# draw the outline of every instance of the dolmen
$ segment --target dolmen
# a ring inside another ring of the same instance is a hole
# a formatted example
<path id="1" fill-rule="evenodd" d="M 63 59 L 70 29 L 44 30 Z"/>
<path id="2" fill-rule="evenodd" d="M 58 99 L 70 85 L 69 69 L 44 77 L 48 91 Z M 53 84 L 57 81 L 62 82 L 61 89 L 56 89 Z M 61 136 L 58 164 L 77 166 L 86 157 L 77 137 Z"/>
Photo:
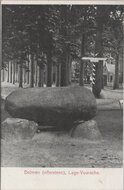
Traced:
<path id="1" fill-rule="evenodd" d="M 86 88 L 79 86 L 75 86 L 77 87 L 59 87 L 33 88 L 19 89 L 11 93 L 6 99 L 5 104 L 5 108 L 10 115 L 15 118 L 27 119 L 28 120 L 38 123 L 39 127 L 39 128 L 43 128 L 44 126 L 59 130 L 68 130 L 72 128 L 76 122 L 81 121 L 81 120 L 86 121 L 90 120 L 94 117 L 95 117 L 97 110 L 96 101 L 94 96 L 90 90 Z"/>

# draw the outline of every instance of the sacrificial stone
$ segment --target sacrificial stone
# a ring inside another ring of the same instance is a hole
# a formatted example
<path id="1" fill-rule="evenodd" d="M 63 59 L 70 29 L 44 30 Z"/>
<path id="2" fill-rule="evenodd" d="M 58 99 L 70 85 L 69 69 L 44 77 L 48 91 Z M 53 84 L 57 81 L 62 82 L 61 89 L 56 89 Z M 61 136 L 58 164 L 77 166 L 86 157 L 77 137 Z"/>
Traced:
<path id="1" fill-rule="evenodd" d="M 96 104 L 96 100 L 94 96 L 90 90 L 86 88 L 78 86 L 76 87 L 58 87 L 34 88 L 20 89 L 11 93 L 6 99 L 5 106 L 5 108 L 11 116 L 25 119 L 32 120 L 38 123 L 40 127 L 45 126 L 53 126 L 53 128 L 68 130 L 72 128 L 75 121 L 83 120 L 86 121 L 92 119 L 96 114 L 97 109 Z"/>
<path id="2" fill-rule="evenodd" d="M 3 121 L 1 127 L 1 131 L 2 135 L 1 136 L 3 140 L 8 141 L 13 141 L 17 140 L 15 141 L 26 140 L 31 139 L 35 134 L 37 132 L 38 124 L 33 121 L 29 121 L 24 119 L 16 118 L 7 118 L 7 119 Z"/>

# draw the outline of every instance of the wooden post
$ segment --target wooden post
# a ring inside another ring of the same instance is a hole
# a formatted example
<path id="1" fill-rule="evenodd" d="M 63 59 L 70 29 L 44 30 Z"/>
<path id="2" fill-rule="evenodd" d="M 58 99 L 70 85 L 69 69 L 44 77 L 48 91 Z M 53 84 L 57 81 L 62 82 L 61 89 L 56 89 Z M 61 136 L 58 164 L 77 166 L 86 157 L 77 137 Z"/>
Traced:
<path id="1" fill-rule="evenodd" d="M 100 92 L 99 93 L 99 89 L 102 89 L 98 86 L 100 85 L 101 87 L 101 83 L 98 81 L 98 77 L 100 81 L 101 79 L 102 81 L 102 77 L 100 76 L 103 76 L 103 61 L 107 60 L 105 59 L 107 58 L 94 57 L 96 58 L 92 57 L 84 57 L 81 59 L 86 60 L 91 60 L 89 61 L 93 62 L 93 67 L 94 65 L 93 70 L 93 75 L 94 79 L 93 81 L 92 90 L 94 94 L 96 97 L 98 96 Z"/>

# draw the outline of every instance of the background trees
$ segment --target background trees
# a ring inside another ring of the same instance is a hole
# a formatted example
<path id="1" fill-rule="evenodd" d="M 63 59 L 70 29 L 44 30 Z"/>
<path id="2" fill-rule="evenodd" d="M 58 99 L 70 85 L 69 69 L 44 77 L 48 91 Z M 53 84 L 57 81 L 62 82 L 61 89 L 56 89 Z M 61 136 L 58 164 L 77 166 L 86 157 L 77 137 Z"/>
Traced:
<path id="1" fill-rule="evenodd" d="M 108 52 L 114 57 L 115 61 L 115 78 L 114 82 L 113 89 L 115 89 L 119 88 L 119 60 L 121 53 L 122 52 L 124 47 L 123 46 L 123 26 L 122 22 L 124 17 L 123 12 L 123 11 L 122 7 L 118 6 L 119 7 L 112 7 L 109 16 L 109 20 L 105 27 L 104 26 L 103 35 L 103 39 L 104 45 L 103 50 L 105 53 Z"/>
<path id="2" fill-rule="evenodd" d="M 54 80 L 56 80 L 56 86 L 68 86 L 71 81 L 71 66 L 73 59 L 80 63 L 80 72 L 79 83 L 82 87 L 84 84 L 84 78 L 86 78 L 87 69 L 92 70 L 92 66 L 87 67 L 90 63 L 82 61 L 80 57 L 87 56 L 94 56 L 103 57 L 106 51 L 114 54 L 116 61 L 115 78 L 114 89 L 118 88 L 118 63 L 119 65 L 118 56 L 122 48 L 122 24 L 123 8 L 122 6 L 88 5 L 43 5 L 39 6 L 27 5 L 3 5 L 3 24 L 2 49 L 3 53 L 2 64 L 2 68 L 8 68 L 8 81 L 15 83 L 18 79 L 19 83 L 19 87 L 22 87 L 24 82 L 30 83 L 30 87 L 38 86 L 41 87 L 45 82 L 48 87 L 52 86 L 53 80 L 53 72 L 56 72 L 56 76 L 54 76 Z M 96 82 L 93 88 L 93 92 L 97 97 L 100 94 L 103 82 L 102 74 L 103 70 L 102 64 L 96 64 Z M 53 70 L 54 66 L 57 70 Z"/>

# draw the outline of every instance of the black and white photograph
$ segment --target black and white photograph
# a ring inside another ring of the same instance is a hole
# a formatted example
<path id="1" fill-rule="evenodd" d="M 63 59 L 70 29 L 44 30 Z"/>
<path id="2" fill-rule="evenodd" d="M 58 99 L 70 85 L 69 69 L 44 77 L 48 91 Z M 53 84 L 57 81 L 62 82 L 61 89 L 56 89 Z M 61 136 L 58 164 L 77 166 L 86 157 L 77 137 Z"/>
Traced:
<path id="1" fill-rule="evenodd" d="M 44 4 L 40 5 L 26 4 L 6 4 L 2 5 L 2 53 L 1 76 L 1 167 L 13 167 L 28 168 L 27 173 L 34 173 L 29 168 L 59 168 L 61 169 L 56 171 L 46 170 L 47 174 L 63 172 L 61 168 L 122 168 L 123 166 L 123 74 L 124 52 L 124 6 L 117 4 L 113 5 L 91 4 L 73 4 Z"/>

